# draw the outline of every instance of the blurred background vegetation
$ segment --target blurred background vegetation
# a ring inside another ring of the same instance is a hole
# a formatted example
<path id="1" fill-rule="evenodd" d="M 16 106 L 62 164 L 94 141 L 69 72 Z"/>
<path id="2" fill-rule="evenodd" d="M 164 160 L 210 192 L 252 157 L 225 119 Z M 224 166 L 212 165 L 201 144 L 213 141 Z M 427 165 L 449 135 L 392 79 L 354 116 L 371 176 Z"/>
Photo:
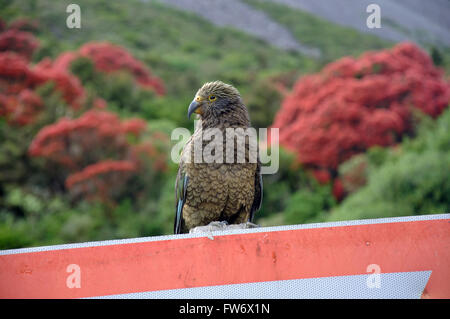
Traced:
<path id="1" fill-rule="evenodd" d="M 21 76 L 12 77 L 6 64 L 9 52 L 21 50 L 0 43 L 0 54 L 5 54 L 0 71 L 0 155 L 0 249 L 168 234 L 172 233 L 174 213 L 174 186 L 177 164 L 170 161 L 171 131 L 178 126 L 193 129 L 193 123 L 186 118 L 187 106 L 203 82 L 220 79 L 237 87 L 250 111 L 254 127 L 271 127 L 284 101 L 289 98 L 295 83 L 306 75 L 319 72 L 327 65 L 345 56 L 358 57 L 366 51 L 391 49 L 396 43 L 330 22 L 306 12 L 269 1 L 244 0 L 247 5 L 264 13 L 285 28 L 302 43 L 320 50 L 320 56 L 309 56 L 299 51 L 283 49 L 234 28 L 217 26 L 194 14 L 154 1 L 78 0 L 82 13 L 82 29 L 66 28 L 66 7 L 72 1 L 28 0 L 0 0 L 0 13 L 3 33 L 13 28 L 14 21 L 28 21 L 15 28 L 34 36 L 40 44 L 25 61 L 27 71 L 37 83 L 16 89 L 11 79 L 25 85 Z M 389 145 L 373 145 L 340 163 L 333 171 L 331 180 L 318 178 L 310 166 L 302 162 L 292 149 L 281 148 L 279 173 L 264 176 L 264 202 L 254 221 L 264 226 L 424 214 L 449 213 L 450 202 L 450 110 L 431 115 L 414 111 L 413 128 Z M 117 72 L 101 70 L 94 57 L 83 54 L 86 43 L 112 43 L 130 54 L 116 58 Z M 450 52 L 447 47 L 420 43 L 437 67 L 443 70 L 442 81 L 448 76 L 450 69 Z M 114 143 L 106 139 L 98 126 L 83 132 L 85 122 L 106 116 L 107 111 L 115 125 Z M 139 85 L 135 70 L 143 67 L 164 91 Z M 85 96 L 79 107 L 65 97 L 64 91 L 75 88 L 74 80 L 80 83 Z M 357 183 L 342 186 L 346 191 L 337 191 L 336 178 L 356 172 Z M 74 53 L 73 59 L 62 67 L 45 65 L 44 61 L 62 61 L 61 56 L 68 52 Z M 32 107 L 33 119 L 18 117 L 18 107 Z M 43 148 L 50 145 L 64 147 L 58 154 Z M 28 30 L 29 21 L 37 22 L 37 26 Z M 145 120 L 145 130 L 140 126 L 136 119 Z M 77 189 L 67 180 L 79 180 Z M 129 169 L 119 164 L 132 163 Z M 98 144 L 88 144 L 95 137 Z M 97 169 L 95 174 L 88 167 Z M 44 80 L 34 79 L 47 76 Z"/>

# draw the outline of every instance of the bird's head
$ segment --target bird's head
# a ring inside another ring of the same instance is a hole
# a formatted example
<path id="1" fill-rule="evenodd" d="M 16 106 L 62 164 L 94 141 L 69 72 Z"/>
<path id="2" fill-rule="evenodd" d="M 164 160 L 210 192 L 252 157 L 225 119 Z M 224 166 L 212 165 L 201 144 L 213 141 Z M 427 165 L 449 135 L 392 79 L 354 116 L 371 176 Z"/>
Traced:
<path id="1" fill-rule="evenodd" d="M 212 118 L 219 118 L 228 114 L 235 113 L 241 111 L 245 112 L 247 115 L 247 111 L 245 107 L 242 103 L 240 95 L 237 89 L 231 85 L 218 81 L 205 83 L 199 90 L 198 90 L 193 100 L 189 106 L 188 113 L 189 119 L 193 112 L 194 113 L 199 114 L 202 119 Z"/>

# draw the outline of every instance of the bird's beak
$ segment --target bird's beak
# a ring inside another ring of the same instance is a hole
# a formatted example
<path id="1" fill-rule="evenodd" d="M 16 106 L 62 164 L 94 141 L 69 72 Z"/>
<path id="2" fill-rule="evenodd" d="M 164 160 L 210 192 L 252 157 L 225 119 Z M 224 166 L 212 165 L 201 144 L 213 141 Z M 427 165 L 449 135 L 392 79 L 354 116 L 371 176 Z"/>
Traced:
<path id="1" fill-rule="evenodd" d="M 188 111 L 188 119 L 190 119 L 190 116 L 193 114 L 191 113 L 201 114 L 200 102 L 199 104 L 197 101 L 193 100 L 189 106 Z"/>

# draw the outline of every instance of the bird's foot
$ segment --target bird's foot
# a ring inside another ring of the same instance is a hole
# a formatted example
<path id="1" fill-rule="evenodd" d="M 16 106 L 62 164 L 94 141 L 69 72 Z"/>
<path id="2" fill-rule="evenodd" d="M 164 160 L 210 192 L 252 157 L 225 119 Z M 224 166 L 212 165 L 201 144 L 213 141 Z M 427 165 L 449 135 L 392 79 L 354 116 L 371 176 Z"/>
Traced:
<path id="1" fill-rule="evenodd" d="M 228 222 L 224 221 L 214 221 L 205 226 L 198 226 L 190 230 L 190 233 L 209 233 L 213 231 L 223 230 L 227 228 L 229 226 Z"/>
<path id="2" fill-rule="evenodd" d="M 245 226 L 244 228 L 256 228 L 260 227 L 260 226 L 251 222 L 247 222 L 245 223 L 239 224 Z"/>
<path id="3" fill-rule="evenodd" d="M 225 229 L 244 229 L 255 228 L 260 227 L 260 226 L 251 222 L 244 222 L 246 223 L 234 224 L 230 225 Z"/>
<path id="4" fill-rule="evenodd" d="M 226 221 L 212 221 L 214 222 L 210 222 L 207 226 L 215 227 L 220 228 L 224 228 L 228 226 L 230 224 Z"/>
<path id="5" fill-rule="evenodd" d="M 228 224 L 228 222 L 224 221 L 214 221 L 205 226 L 199 226 L 191 229 L 189 233 L 210 233 L 214 231 L 226 230 L 231 229 L 245 229 L 261 227 L 259 225 L 249 222 L 238 224 Z"/>

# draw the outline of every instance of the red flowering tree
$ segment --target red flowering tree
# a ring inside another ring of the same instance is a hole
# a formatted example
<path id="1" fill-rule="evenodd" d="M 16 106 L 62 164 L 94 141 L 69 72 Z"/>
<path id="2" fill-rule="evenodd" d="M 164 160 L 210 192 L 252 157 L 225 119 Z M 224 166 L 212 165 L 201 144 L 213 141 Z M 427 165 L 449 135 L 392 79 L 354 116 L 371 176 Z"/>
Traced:
<path id="1" fill-rule="evenodd" d="M 124 70 L 130 72 L 142 87 L 152 89 L 158 94 L 163 95 L 165 91 L 163 84 L 158 78 L 152 76 L 149 70 L 140 61 L 135 59 L 130 53 L 123 48 L 107 42 L 99 43 L 88 43 L 81 47 L 79 51 L 81 55 L 92 59 L 97 69 L 106 72 L 112 72 L 120 70 Z"/>
<path id="2" fill-rule="evenodd" d="M 122 70 L 130 72 L 139 85 L 162 94 L 164 90 L 161 82 L 152 76 L 140 61 L 136 60 L 123 48 L 109 44 L 89 44 L 82 47 L 79 52 L 65 52 L 54 60 L 46 58 L 34 65 L 28 61 L 39 43 L 29 31 L 33 31 L 36 25 L 23 19 L 7 25 L 0 20 L 0 117 L 17 130 L 22 130 L 21 126 L 33 124 L 31 131 L 40 131 L 32 140 L 21 141 L 20 145 L 26 147 L 29 143 L 28 153 L 31 157 L 43 159 L 44 166 L 49 168 L 47 176 L 58 181 L 57 186 L 63 185 L 73 196 L 89 198 L 99 198 L 107 202 L 116 199 L 127 190 L 131 179 L 134 190 L 149 188 L 156 175 L 166 169 L 166 148 L 169 140 L 164 134 L 157 132 L 147 132 L 147 122 L 137 118 L 123 120 L 115 113 L 107 111 L 107 101 L 95 95 L 88 98 L 80 79 L 70 71 L 70 64 L 79 57 L 86 57 L 92 60 L 95 68 L 102 72 L 112 72 Z M 38 88 L 48 83 L 54 83 L 53 89 L 49 94 L 58 93 L 63 100 L 54 99 L 50 102 L 36 93 Z M 54 121 L 61 113 L 52 115 L 50 109 L 54 103 L 58 109 L 60 104 L 70 106 L 67 110 L 63 106 L 63 114 L 71 116 L 59 118 L 55 123 L 42 127 L 44 122 Z M 39 115 L 51 115 L 43 121 L 36 121 Z M 26 157 L 25 151 L 18 153 L 21 159 Z"/>
<path id="3" fill-rule="evenodd" d="M 26 89 L 21 91 L 18 95 L 6 95 L 0 94 L 0 117 L 7 117 L 10 123 L 14 123 L 20 125 L 25 125 L 29 124 L 34 121 L 35 117 L 42 111 L 43 107 L 43 102 L 40 96 L 35 93 L 32 90 Z"/>
<path id="4" fill-rule="evenodd" d="M 77 109 L 83 104 L 85 96 L 83 87 L 77 78 L 64 70 L 58 69 L 44 61 L 35 66 L 30 65 L 24 57 L 13 52 L 2 52 L 0 55 L 0 114 L 7 118 L 8 122 L 14 124 L 28 124 L 32 122 L 42 109 L 42 103 L 37 101 L 39 97 L 34 91 L 43 84 L 51 82 L 55 83 L 55 89 L 72 108 Z M 31 95 L 34 98 L 30 99 Z"/>
<path id="5" fill-rule="evenodd" d="M 55 83 L 55 88 L 69 105 L 76 109 L 84 102 L 84 90 L 79 80 L 73 75 L 65 69 L 57 65 L 52 64 L 50 60 L 46 59 L 34 66 L 30 63 L 29 59 L 39 45 L 35 37 L 29 31 L 36 29 L 36 24 L 25 20 L 16 20 L 7 27 L 4 23 L 0 34 L 0 116 L 5 117 L 10 124 L 23 125 L 32 123 L 43 109 L 43 103 L 40 97 L 35 93 L 35 89 L 46 83 L 51 82 Z"/>
<path id="6" fill-rule="evenodd" d="M 373 145 L 388 146 L 400 141 L 403 135 L 413 133 L 412 112 L 414 107 L 433 117 L 440 115 L 450 102 L 450 84 L 443 79 L 443 73 L 434 66 L 429 56 L 414 44 L 402 43 L 389 50 L 366 53 L 357 59 L 346 57 L 328 65 L 319 73 L 303 77 L 295 85 L 291 94 L 286 97 L 272 125 L 280 128 L 280 144 L 296 152 L 299 161 L 312 170 L 320 182 L 328 182 L 336 177 L 339 164 L 345 161 L 355 154 L 363 152 Z M 339 180 L 339 185 L 335 185 L 335 193 L 341 193 L 342 185 Z"/>
<path id="7" fill-rule="evenodd" d="M 42 101 L 40 101 L 40 97 L 33 92 L 33 88 L 41 82 L 41 78 L 30 69 L 27 60 L 23 57 L 13 52 L 0 52 L 0 117 L 6 118 L 9 123 L 24 125 L 32 122 L 42 108 Z"/>
<path id="8" fill-rule="evenodd" d="M 0 52 L 8 51 L 12 51 L 17 53 L 29 60 L 34 52 L 38 48 L 39 44 L 35 37 L 30 33 L 25 31 L 21 31 L 16 29 L 10 29 L 0 34 Z"/>
<path id="9" fill-rule="evenodd" d="M 55 83 L 56 89 L 61 93 L 63 98 L 71 107 L 75 109 L 79 109 L 82 105 L 84 103 L 85 95 L 84 89 L 79 79 L 71 73 L 61 64 L 52 62 L 49 58 L 45 58 L 34 67 L 33 71 L 43 77 L 43 82 L 51 81 Z"/>
<path id="10" fill-rule="evenodd" d="M 164 170 L 166 167 L 158 166 L 161 160 L 165 161 L 165 153 L 153 147 L 150 138 L 141 139 L 147 127 L 145 121 L 138 119 L 121 120 L 115 113 L 101 110 L 90 110 L 78 118 L 74 119 L 63 118 L 54 124 L 45 127 L 39 132 L 30 145 L 29 152 L 32 156 L 44 158 L 50 166 L 56 166 L 62 169 L 66 187 L 73 195 L 82 195 L 88 198 L 99 198 L 106 201 L 116 198 L 125 188 L 129 179 L 148 169 L 155 169 Z M 130 142 L 131 137 L 136 141 Z M 149 163 L 154 166 L 148 168 Z"/>
<path id="11" fill-rule="evenodd" d="M 29 60 L 33 54 L 39 46 L 39 42 L 38 41 L 31 32 L 37 30 L 37 23 L 33 21 L 23 19 L 19 19 L 12 22 L 7 26 L 4 21 L 0 21 L 0 52 L 11 51 L 16 53 L 20 55 Z"/>
<path id="12" fill-rule="evenodd" d="M 49 58 L 44 59 L 35 65 L 30 64 L 29 59 L 38 47 L 38 42 L 30 32 L 36 28 L 36 24 L 25 20 L 18 20 L 7 26 L 3 21 L 0 30 L 0 116 L 6 117 L 9 123 L 21 125 L 32 123 L 42 109 L 42 103 L 37 101 L 39 97 L 34 93 L 35 89 L 44 84 L 51 82 L 55 84 L 55 89 L 69 106 L 77 111 L 86 103 L 86 94 L 80 79 L 70 72 L 70 64 L 79 57 L 86 57 L 93 61 L 95 68 L 101 72 L 109 72 L 124 71 L 130 73 L 141 88 L 153 90 L 158 94 L 164 94 L 165 90 L 162 81 L 151 75 L 150 71 L 140 61 L 135 59 L 128 51 L 121 47 L 108 43 L 89 43 L 83 46 L 76 52 L 65 52 L 53 61 Z M 102 107 L 106 104 L 98 97 L 93 105 Z M 27 100 L 19 96 L 23 90 L 27 90 Z M 33 95 L 33 99 L 29 98 Z"/>
<path id="13" fill-rule="evenodd" d="M 125 49 L 119 46 L 106 42 L 93 42 L 83 45 L 77 52 L 66 52 L 60 55 L 52 64 L 59 69 L 69 70 L 71 62 L 80 57 L 84 57 L 92 60 L 96 69 L 101 72 L 111 73 L 119 71 L 124 71 L 130 73 L 138 84 L 143 88 L 153 90 L 159 95 L 165 95 L 165 90 L 164 85 L 160 79 L 152 75 L 142 62 L 136 59 Z"/>
<path id="14" fill-rule="evenodd" d="M 81 195 L 87 197 L 88 199 L 99 198 L 106 202 L 115 197 L 119 196 L 124 186 L 137 170 L 136 166 L 133 162 L 127 161 L 119 161 L 105 160 L 85 167 L 85 168 L 68 176 L 65 183 L 70 192 L 75 195 Z"/>

